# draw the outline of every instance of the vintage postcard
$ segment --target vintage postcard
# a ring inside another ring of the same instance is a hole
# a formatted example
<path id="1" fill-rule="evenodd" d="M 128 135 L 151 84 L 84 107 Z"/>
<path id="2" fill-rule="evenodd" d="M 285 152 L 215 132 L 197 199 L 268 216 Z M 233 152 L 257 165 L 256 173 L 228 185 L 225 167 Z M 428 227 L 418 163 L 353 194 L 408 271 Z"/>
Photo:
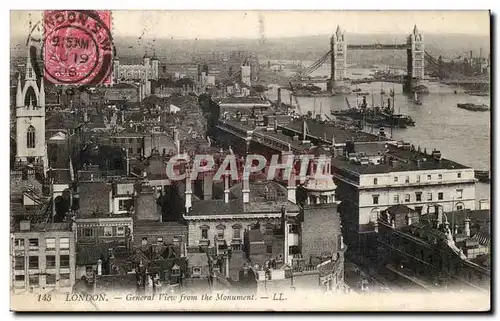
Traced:
<path id="1" fill-rule="evenodd" d="M 49 10 L 10 12 L 10 290 L 12 311 L 489 311 L 491 278 L 490 147 L 491 112 L 490 89 L 490 11 L 211 11 Z"/>

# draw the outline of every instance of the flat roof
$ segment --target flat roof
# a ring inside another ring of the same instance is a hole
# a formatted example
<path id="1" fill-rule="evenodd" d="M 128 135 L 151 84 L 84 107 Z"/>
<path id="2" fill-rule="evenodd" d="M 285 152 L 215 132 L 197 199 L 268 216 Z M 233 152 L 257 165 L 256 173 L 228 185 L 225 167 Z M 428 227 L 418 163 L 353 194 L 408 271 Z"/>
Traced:
<path id="1" fill-rule="evenodd" d="M 393 165 L 387 162 L 376 165 L 364 165 L 355 163 L 344 157 L 340 156 L 332 159 L 332 166 L 341 169 L 346 169 L 358 175 L 365 174 L 371 174 L 397 172 L 424 170 L 432 170 L 445 169 L 449 170 L 454 169 L 470 169 L 470 167 L 461 164 L 447 159 L 442 158 L 437 162 L 432 156 L 421 152 L 408 150 L 388 144 L 388 148 L 385 154 L 388 157 L 393 157 L 395 161 Z"/>
<path id="2" fill-rule="evenodd" d="M 262 105 L 260 104 L 270 105 L 269 101 L 261 99 L 262 98 L 256 97 L 229 97 L 225 98 L 222 98 L 219 102 L 219 104 L 257 104 Z"/>
<path id="3" fill-rule="evenodd" d="M 316 122 L 315 120 L 307 119 L 306 122 L 308 131 L 307 135 L 314 138 L 321 139 L 331 142 L 333 136 L 336 143 L 346 144 L 345 143 L 350 140 L 356 142 L 368 142 L 387 141 L 387 139 L 382 139 L 378 136 L 360 131 L 351 131 L 334 126 L 330 124 Z M 304 120 L 299 119 L 283 125 L 278 125 L 279 128 L 283 128 L 285 130 L 291 130 L 302 134 Z"/>

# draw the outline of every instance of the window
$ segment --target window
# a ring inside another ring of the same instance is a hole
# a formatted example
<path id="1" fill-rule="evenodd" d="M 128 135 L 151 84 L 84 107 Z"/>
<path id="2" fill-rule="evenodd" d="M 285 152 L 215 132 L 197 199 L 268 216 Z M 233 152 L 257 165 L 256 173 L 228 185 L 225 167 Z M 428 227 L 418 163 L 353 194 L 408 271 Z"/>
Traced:
<path id="1" fill-rule="evenodd" d="M 129 143 L 132 144 L 133 142 L 133 138 L 129 138 Z"/>
<path id="2" fill-rule="evenodd" d="M 157 237 L 157 244 L 159 245 L 163 244 L 163 237 Z"/>
<path id="3" fill-rule="evenodd" d="M 172 238 L 174 244 L 175 244 L 179 243 L 180 239 L 178 236 L 174 236 L 173 239 Z"/>
<path id="4" fill-rule="evenodd" d="M 94 231 L 92 228 L 83 228 L 82 231 L 82 236 L 85 237 L 93 237 Z"/>
<path id="5" fill-rule="evenodd" d="M 411 202 L 411 195 L 409 194 L 405 194 L 405 202 Z"/>
<path id="6" fill-rule="evenodd" d="M 372 195 L 373 200 L 373 204 L 378 204 L 379 202 L 379 195 Z"/>
<path id="7" fill-rule="evenodd" d="M 461 178 L 462 174 L 461 176 L 462 173 L 458 172 L 460 173 L 457 173 L 457 178 Z"/>
<path id="8" fill-rule="evenodd" d="M 49 255 L 47 256 L 46 257 L 46 268 L 55 268 L 56 264 L 56 259 L 55 255 Z"/>
<path id="9" fill-rule="evenodd" d="M 128 150 L 129 154 L 133 154 L 133 148 L 128 148 Z"/>
<path id="10" fill-rule="evenodd" d="M 142 154 L 142 148 L 137 148 L 137 154 Z"/>
<path id="11" fill-rule="evenodd" d="M 443 177 L 442 174 L 438 174 L 438 179 L 441 180 L 442 180 Z"/>
<path id="12" fill-rule="evenodd" d="M 463 197 L 463 191 L 462 189 L 458 189 L 456 190 L 457 194 L 457 199 L 462 199 Z"/>
<path id="13" fill-rule="evenodd" d="M 438 200 L 443 200 L 443 192 L 439 192 L 438 195 Z"/>
<path id="14" fill-rule="evenodd" d="M 37 256 L 29 256 L 29 269 L 38 269 L 39 267 L 39 257 Z"/>
<path id="15" fill-rule="evenodd" d="M 29 284 L 32 285 L 38 286 L 39 284 L 39 275 L 29 275 Z"/>
<path id="16" fill-rule="evenodd" d="M 394 202 L 395 204 L 399 204 L 399 195 L 397 194 L 398 195 L 394 195 Z"/>
<path id="17" fill-rule="evenodd" d="M 410 179 L 409 176 L 406 176 L 405 179 L 405 183 L 410 183 Z"/>
<path id="18" fill-rule="evenodd" d="M 24 256 L 22 257 L 15 257 L 15 270 L 24 270 L 25 266 L 25 258 Z"/>
<path id="19" fill-rule="evenodd" d="M 70 259 L 69 255 L 61 255 L 60 258 L 60 268 L 69 268 L 70 264 Z"/>
<path id="20" fill-rule="evenodd" d="M 15 277 L 15 281 L 20 282 L 24 282 L 25 280 L 25 276 L 23 275 L 16 275 Z"/>
<path id="21" fill-rule="evenodd" d="M 373 184 L 376 185 L 378 184 L 378 178 L 374 178 L 373 180 Z"/>
<path id="22" fill-rule="evenodd" d="M 217 232 L 217 238 L 220 239 L 224 239 L 224 229 L 218 229 Z"/>
<path id="23" fill-rule="evenodd" d="M 432 193 L 428 193 L 427 200 L 428 201 L 432 201 Z"/>
<path id="24" fill-rule="evenodd" d="M 416 201 L 419 202 L 423 200 L 421 198 L 422 194 L 421 192 L 416 192 Z"/>
<path id="25" fill-rule="evenodd" d="M 170 275 L 175 276 L 180 276 L 180 267 L 176 264 L 172 267 L 171 272 L 172 274 Z"/>
<path id="26" fill-rule="evenodd" d="M 119 236 L 125 236 L 125 227 L 121 226 L 118 226 L 116 232 L 118 237 Z"/>
<path id="27" fill-rule="evenodd" d="M 419 183 L 420 181 L 420 175 L 417 175 L 416 178 L 416 182 Z"/>
<path id="28" fill-rule="evenodd" d="M 419 215 L 423 214 L 422 213 L 422 211 L 423 207 L 421 206 L 417 206 L 416 205 L 415 210 L 418 214 Z"/>
<path id="29" fill-rule="evenodd" d="M 394 178 L 394 182 L 398 182 L 398 178 L 396 175 Z"/>
<path id="30" fill-rule="evenodd" d="M 268 254 L 272 254 L 272 245 L 267 245 L 267 249 L 266 250 Z"/>
<path id="31" fill-rule="evenodd" d="M 208 239 L 208 229 L 202 229 L 201 232 L 201 238 L 205 240 Z"/>
<path id="32" fill-rule="evenodd" d="M 68 273 L 60 273 L 59 275 L 59 279 L 62 280 L 69 280 L 70 278 L 70 274 Z"/>
<path id="33" fill-rule="evenodd" d="M 240 239 L 241 237 L 241 229 L 239 228 L 233 228 L 233 239 Z"/>
<path id="34" fill-rule="evenodd" d="M 264 234 L 267 235 L 271 235 L 273 234 L 273 230 L 274 228 L 272 224 L 268 223 L 267 225 L 266 223 L 265 230 Z"/>
<path id="35" fill-rule="evenodd" d="M 56 283 L 56 275 L 54 274 L 46 274 L 46 284 L 49 285 L 55 285 Z"/>
<path id="36" fill-rule="evenodd" d="M 70 245 L 70 241 L 69 238 L 60 238 L 59 240 L 59 244 L 60 250 L 62 250 L 69 249 Z"/>
<path id="37" fill-rule="evenodd" d="M 133 205 L 133 201 L 130 199 L 122 199 L 118 201 L 118 210 L 121 211 L 129 211 L 130 209 Z"/>
<path id="38" fill-rule="evenodd" d="M 461 205 L 457 205 L 457 210 L 463 210 L 463 206 Z"/>
<path id="39" fill-rule="evenodd" d="M 105 226 L 104 229 L 104 236 L 108 237 L 113 236 L 113 228 L 109 226 Z"/>
<path id="40" fill-rule="evenodd" d="M 193 267 L 192 272 L 193 270 L 193 275 L 199 276 L 200 274 L 201 276 L 201 267 Z"/>
<path id="41" fill-rule="evenodd" d="M 427 175 L 427 179 L 430 180 L 432 179 L 432 175 Z"/>
<path id="42" fill-rule="evenodd" d="M 45 239 L 46 245 L 46 251 L 51 251 L 55 250 L 56 246 L 56 242 L 55 238 L 47 238 Z"/>
<path id="43" fill-rule="evenodd" d="M 25 245 L 25 240 L 23 239 L 15 239 L 15 247 L 24 247 Z"/>
<path id="44" fill-rule="evenodd" d="M 147 237 L 143 237 L 141 241 L 142 246 L 144 246 L 148 244 L 148 240 Z"/>
<path id="45" fill-rule="evenodd" d="M 35 148 L 35 129 L 33 126 L 29 126 L 27 132 L 27 148 Z"/>
<path id="46" fill-rule="evenodd" d="M 39 240 L 37 238 L 35 239 L 29 239 L 29 248 L 32 249 L 38 249 L 39 244 Z"/>
<path id="47" fill-rule="evenodd" d="M 298 234 L 298 225 L 294 224 L 290 224 L 292 225 L 289 225 L 289 233 L 296 234 Z"/>

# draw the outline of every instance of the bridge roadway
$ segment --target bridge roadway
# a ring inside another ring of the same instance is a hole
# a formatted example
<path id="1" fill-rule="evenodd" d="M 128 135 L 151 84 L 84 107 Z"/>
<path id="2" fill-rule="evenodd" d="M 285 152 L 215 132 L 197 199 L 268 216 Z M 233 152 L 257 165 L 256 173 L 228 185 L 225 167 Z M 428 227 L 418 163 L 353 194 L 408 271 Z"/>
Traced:
<path id="1" fill-rule="evenodd" d="M 479 78 L 473 78 L 445 79 L 427 78 L 423 79 L 433 82 L 437 82 L 449 85 L 458 84 L 488 84 L 490 83 L 489 79 Z M 353 79 L 349 80 L 350 84 L 358 84 L 367 83 L 380 82 L 397 83 L 402 84 L 404 80 L 402 77 L 386 77 L 382 78 L 369 78 Z M 305 84 L 312 83 L 328 83 L 329 79 L 322 77 L 312 77 L 307 79 L 293 80 L 292 83 L 301 83 Z"/>
<path id="2" fill-rule="evenodd" d="M 350 50 L 404 50 L 408 48 L 409 48 L 407 44 L 372 44 L 368 45 L 347 45 L 347 49 Z"/>

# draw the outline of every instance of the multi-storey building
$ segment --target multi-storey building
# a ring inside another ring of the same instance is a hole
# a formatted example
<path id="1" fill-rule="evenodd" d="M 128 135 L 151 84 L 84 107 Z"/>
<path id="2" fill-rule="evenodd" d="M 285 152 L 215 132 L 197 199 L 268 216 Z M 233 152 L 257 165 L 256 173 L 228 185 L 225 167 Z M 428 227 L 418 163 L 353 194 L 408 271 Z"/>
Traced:
<path id="1" fill-rule="evenodd" d="M 143 65 L 120 65 L 119 59 L 120 58 L 116 57 L 113 62 L 113 77 L 114 83 L 118 83 L 124 80 L 135 80 L 152 79 L 157 80 L 159 73 L 159 61 L 156 56 L 151 57 L 145 54 L 143 58 Z"/>
<path id="2" fill-rule="evenodd" d="M 22 292 L 31 289 L 38 291 L 44 290 L 49 291 L 53 289 L 63 292 L 70 292 L 75 282 L 75 240 L 74 233 L 68 223 L 42 223 L 30 225 L 30 221 L 20 221 L 22 222 L 11 231 L 12 287 L 15 292 Z"/>
<path id="3" fill-rule="evenodd" d="M 400 211 L 392 214 L 387 212 L 379 218 L 376 225 L 378 250 L 377 255 L 377 263 L 383 265 L 386 271 L 394 278 L 401 282 L 429 290 L 439 287 L 445 287 L 450 290 L 481 291 L 489 291 L 490 285 L 490 268 L 488 251 L 484 250 L 489 243 L 489 237 L 484 235 L 489 233 L 489 226 L 477 227 L 477 216 L 484 216 L 482 211 L 474 211 L 479 213 L 465 211 L 466 215 L 456 215 L 450 212 L 444 213 L 441 206 L 436 206 L 436 212 L 427 214 L 412 216 L 409 211 Z M 475 228 L 471 228 L 471 218 L 473 219 Z M 463 221 L 458 219 L 466 217 Z M 486 229 L 487 233 L 481 232 Z"/>
<path id="4" fill-rule="evenodd" d="M 443 158 L 439 151 L 434 151 L 430 154 L 418 151 L 411 146 L 388 143 L 383 151 L 372 157 L 368 158 L 364 153 L 357 153 L 354 146 L 345 156 L 339 155 L 332 159 L 332 171 L 337 187 L 337 196 L 342 202 L 339 206 L 348 245 L 361 244 L 366 233 L 373 233 L 373 226 L 382 211 L 393 205 L 403 204 L 415 210 L 419 213 L 432 213 L 437 204 L 442 206 L 444 211 L 449 212 L 456 210 L 476 209 L 474 169 Z"/>

